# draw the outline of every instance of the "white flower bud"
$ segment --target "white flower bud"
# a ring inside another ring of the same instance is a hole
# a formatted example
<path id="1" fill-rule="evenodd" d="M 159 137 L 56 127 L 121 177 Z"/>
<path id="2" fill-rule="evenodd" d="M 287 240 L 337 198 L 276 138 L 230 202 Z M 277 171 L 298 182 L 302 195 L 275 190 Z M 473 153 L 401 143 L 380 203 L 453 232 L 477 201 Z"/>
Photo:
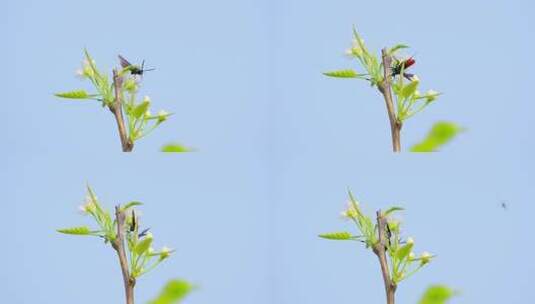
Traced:
<path id="1" fill-rule="evenodd" d="M 432 256 L 429 252 L 425 251 L 421 254 L 420 258 L 421 260 L 421 265 L 425 265 L 425 264 L 429 263 L 432 257 Z"/>

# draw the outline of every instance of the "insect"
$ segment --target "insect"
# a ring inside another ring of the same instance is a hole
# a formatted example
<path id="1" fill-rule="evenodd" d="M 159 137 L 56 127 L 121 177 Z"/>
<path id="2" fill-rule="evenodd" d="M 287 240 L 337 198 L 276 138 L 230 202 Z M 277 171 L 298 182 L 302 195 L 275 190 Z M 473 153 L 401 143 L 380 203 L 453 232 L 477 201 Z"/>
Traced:
<path id="1" fill-rule="evenodd" d="M 131 233 L 135 233 L 138 231 L 139 227 L 138 225 L 139 225 L 134 209 L 132 209 L 132 221 L 130 225 L 129 229 Z M 140 233 L 138 235 L 139 238 L 146 236 L 147 233 L 149 232 L 150 228 L 146 228 Z"/>
<path id="2" fill-rule="evenodd" d="M 393 245 L 391 244 L 392 232 L 393 231 L 391 231 L 389 223 L 387 222 L 385 226 L 386 226 L 386 237 L 388 241 L 388 246 L 385 246 L 385 251 L 387 251 L 389 246 Z"/>
<path id="3" fill-rule="evenodd" d="M 132 232 L 136 231 L 138 227 L 137 228 L 136 215 L 133 208 L 132 210 L 132 221 L 130 227 L 130 231 Z"/>
<path id="4" fill-rule="evenodd" d="M 505 201 L 502 201 L 501 203 L 501 207 L 505 210 L 509 209 L 508 208 L 508 207 Z"/>
<path id="5" fill-rule="evenodd" d="M 391 69 L 392 73 L 392 77 L 394 77 L 397 75 L 401 74 L 401 71 L 404 70 L 408 69 L 410 67 L 415 64 L 415 59 L 412 57 L 409 58 L 404 60 L 395 59 L 395 63 Z M 414 74 L 407 73 L 403 72 L 403 77 L 410 81 L 414 75 Z"/>
<path id="6" fill-rule="evenodd" d="M 141 66 L 132 64 L 126 59 L 122 56 L 118 55 L 121 67 L 124 69 L 128 69 L 132 75 L 137 75 L 142 76 L 144 72 L 155 70 L 154 68 L 148 69 L 144 69 L 144 63 L 145 61 L 143 59 Z"/>

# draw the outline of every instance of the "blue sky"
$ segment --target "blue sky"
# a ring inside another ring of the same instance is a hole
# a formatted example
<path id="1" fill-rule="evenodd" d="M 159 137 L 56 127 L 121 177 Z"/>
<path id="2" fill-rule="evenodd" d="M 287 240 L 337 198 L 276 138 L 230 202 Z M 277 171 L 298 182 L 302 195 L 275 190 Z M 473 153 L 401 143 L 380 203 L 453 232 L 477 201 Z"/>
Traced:
<path id="1" fill-rule="evenodd" d="M 98 240 L 57 235 L 55 228 L 91 222 L 76 212 L 84 197 L 85 183 L 90 183 L 107 207 L 132 200 L 142 200 L 143 221 L 153 229 L 157 243 L 178 249 L 174 257 L 138 282 L 138 303 L 147 302 L 169 278 L 184 277 L 200 286 L 187 303 L 384 303 L 383 289 L 375 256 L 356 245 L 317 239 L 317 233 L 353 228 L 337 216 L 345 205 L 347 188 L 351 188 L 369 212 L 394 204 L 403 205 L 406 234 L 415 238 L 417 251 L 431 251 L 439 256 L 429 267 L 402 284 L 397 291 L 399 303 L 413 303 L 430 283 L 446 283 L 462 292 L 452 303 L 526 303 L 535 265 L 528 256 L 534 249 L 532 230 L 534 166 L 533 120 L 533 62 L 535 9 L 531 1 L 394 1 L 381 4 L 360 1 L 244 0 L 179 2 L 173 1 L 12 1 L 2 2 L 3 71 L 0 75 L 5 94 L 0 125 L 6 130 L 0 155 L 4 162 L 0 175 L 4 197 L 0 227 L 6 235 L 0 256 L 4 263 L 0 278 L 4 303 L 120 303 L 123 297 L 119 269 L 113 252 Z M 356 25 L 371 49 L 402 42 L 411 45 L 422 86 L 444 92 L 439 101 L 406 123 L 401 134 L 404 148 L 421 139 L 436 120 L 453 120 L 468 129 L 440 153 L 392 155 L 386 113 L 380 96 L 363 82 L 324 78 L 322 71 L 357 66 L 342 55 L 351 42 L 351 26 Z M 143 94 L 152 96 L 153 106 L 177 113 L 150 136 L 136 144 L 134 154 L 122 154 L 112 116 L 96 104 L 59 101 L 51 93 L 87 86 L 73 76 L 86 46 L 101 68 L 112 69 L 118 53 L 156 68 L 144 77 Z M 156 152 L 162 143 L 176 140 L 199 150 L 194 154 L 166 155 Z M 508 202 L 509 210 L 500 209 L 501 200 Z"/>

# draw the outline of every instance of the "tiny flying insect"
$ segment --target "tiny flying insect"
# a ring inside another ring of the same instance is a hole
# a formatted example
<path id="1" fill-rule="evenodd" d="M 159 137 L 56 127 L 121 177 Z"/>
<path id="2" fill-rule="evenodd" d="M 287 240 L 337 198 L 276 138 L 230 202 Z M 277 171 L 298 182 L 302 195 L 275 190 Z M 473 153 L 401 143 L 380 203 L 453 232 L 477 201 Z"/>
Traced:
<path id="1" fill-rule="evenodd" d="M 410 58 L 403 60 L 395 59 L 395 63 L 391 69 L 392 73 L 392 77 L 394 77 L 397 75 L 401 74 L 401 71 L 404 70 L 408 69 L 410 67 L 415 64 L 415 59 L 411 56 Z M 411 81 L 414 74 L 406 73 L 404 71 L 403 75 L 407 80 Z"/>
<path id="2" fill-rule="evenodd" d="M 501 202 L 501 207 L 505 210 L 509 209 L 508 208 L 508 206 L 506 202 L 504 201 Z"/>
<path id="3" fill-rule="evenodd" d="M 126 59 L 122 56 L 118 55 L 121 67 L 124 69 L 129 69 L 130 73 L 133 75 L 137 75 L 141 76 L 145 73 L 144 72 L 156 70 L 154 68 L 148 69 L 144 69 L 144 63 L 145 61 L 143 59 L 141 66 L 132 64 Z"/>

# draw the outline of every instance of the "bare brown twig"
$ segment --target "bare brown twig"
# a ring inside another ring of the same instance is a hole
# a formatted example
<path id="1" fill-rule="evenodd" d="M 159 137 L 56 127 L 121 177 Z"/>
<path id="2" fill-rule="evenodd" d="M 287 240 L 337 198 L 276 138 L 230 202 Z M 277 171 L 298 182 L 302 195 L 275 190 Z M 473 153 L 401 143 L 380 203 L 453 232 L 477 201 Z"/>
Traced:
<path id="1" fill-rule="evenodd" d="M 388 51 L 385 47 L 382 51 L 382 60 L 384 72 L 384 78 L 382 82 L 378 84 L 378 88 L 385 100 L 387 110 L 391 129 L 392 144 L 394 152 L 400 152 L 401 148 L 400 139 L 400 132 L 402 127 L 402 123 L 396 116 L 393 98 L 392 93 L 392 84 L 391 82 L 392 78 L 391 74 L 392 58 L 388 53 Z"/>
<path id="2" fill-rule="evenodd" d="M 373 251 L 377 256 L 379 260 L 384 283 L 385 291 L 387 299 L 387 304 L 395 304 L 395 293 L 397 286 L 392 280 L 390 276 L 389 268 L 387 259 L 386 254 L 386 239 L 385 235 L 386 233 L 387 221 L 380 209 L 377 213 L 377 218 L 378 236 L 379 240 L 373 247 Z"/>
<path id="3" fill-rule="evenodd" d="M 121 268 L 122 273 L 126 299 L 126 304 L 134 304 L 134 287 L 136 282 L 135 278 L 132 277 L 129 272 L 128 262 L 124 245 L 124 235 L 125 215 L 123 211 L 121 211 L 120 206 L 115 206 L 115 214 L 117 225 L 117 235 L 115 240 L 113 241 L 112 246 L 116 251 L 118 256 Z"/>
<path id="4" fill-rule="evenodd" d="M 124 119 L 122 109 L 122 102 L 121 89 L 123 80 L 121 76 L 120 77 L 115 69 L 113 71 L 113 82 L 115 94 L 115 99 L 113 103 L 109 107 L 110 111 L 114 114 L 117 124 L 123 152 L 131 152 L 134 145 L 132 141 L 129 137 L 126 131 Z"/>

